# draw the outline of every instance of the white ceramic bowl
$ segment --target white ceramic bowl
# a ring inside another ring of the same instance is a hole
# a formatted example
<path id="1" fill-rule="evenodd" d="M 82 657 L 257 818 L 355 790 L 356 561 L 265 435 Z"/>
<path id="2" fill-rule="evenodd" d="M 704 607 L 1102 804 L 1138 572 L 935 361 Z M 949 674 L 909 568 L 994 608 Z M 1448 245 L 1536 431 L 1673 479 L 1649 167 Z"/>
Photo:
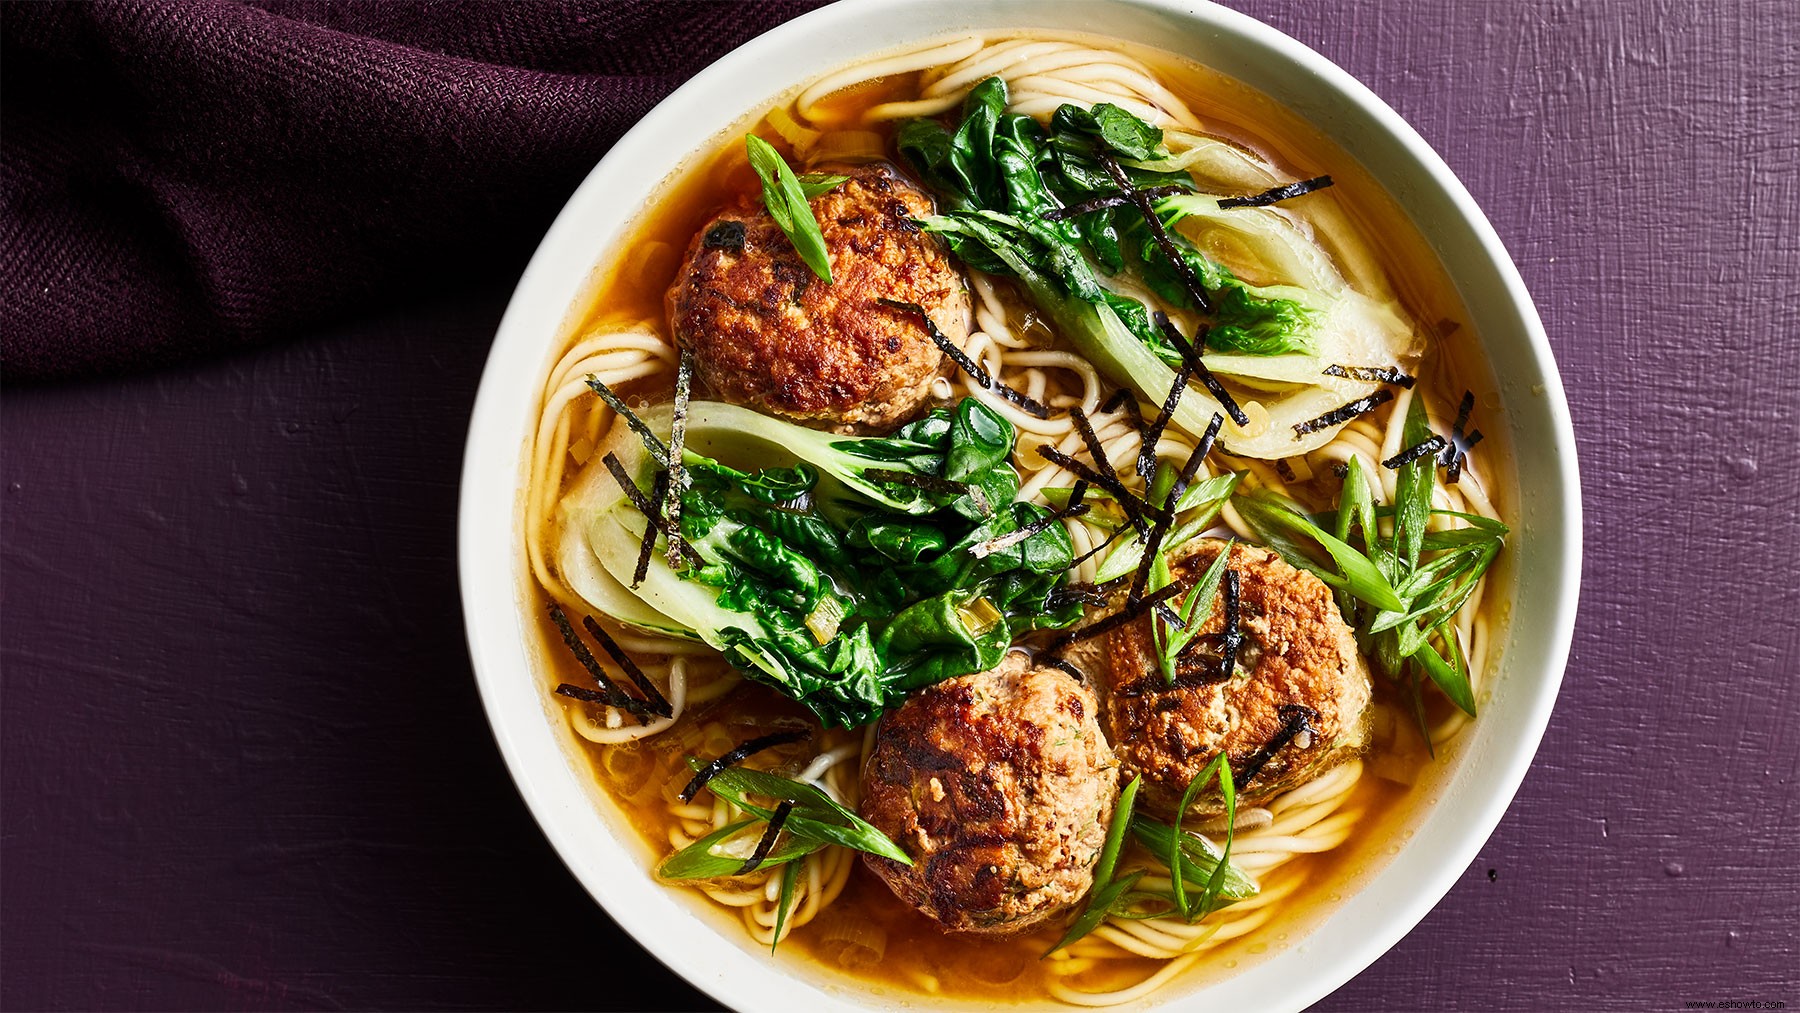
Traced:
<path id="1" fill-rule="evenodd" d="M 1573 435 L 1558 374 L 1533 304 L 1497 236 L 1461 184 L 1419 136 L 1376 96 L 1322 56 L 1259 22 L 1214 4 L 1158 0 L 1058 3 L 1041 0 L 851 0 L 796 19 L 730 53 L 673 94 L 619 141 L 574 194 L 532 258 L 501 323 L 474 410 L 464 466 L 459 538 L 462 591 L 474 669 L 498 743 L 526 802 L 571 871 L 621 926 L 664 963 L 724 1003 L 743 1010 L 842 1010 L 892 1007 L 902 997 L 819 983 L 755 947 L 690 895 L 655 884 L 634 831 L 609 814 L 533 670 L 524 613 L 520 491 L 540 383 L 591 274 L 665 175 L 746 113 L 855 58 L 958 30 L 1061 29 L 1115 36 L 1183 54 L 1270 95 L 1319 127 L 1395 195 L 1445 266 L 1481 333 L 1500 386 L 1502 409 L 1490 418 L 1511 428 L 1519 490 L 1511 575 L 1513 608 L 1484 710 L 1434 787 L 1434 799 L 1403 850 L 1309 934 L 1274 955 L 1197 991 L 1177 985 L 1163 997 L 1179 1008 L 1296 1010 L 1320 999 L 1369 964 L 1416 924 L 1474 858 L 1512 798 L 1537 748 L 1559 686 L 1572 630 L 1579 581 L 1581 522 Z"/>

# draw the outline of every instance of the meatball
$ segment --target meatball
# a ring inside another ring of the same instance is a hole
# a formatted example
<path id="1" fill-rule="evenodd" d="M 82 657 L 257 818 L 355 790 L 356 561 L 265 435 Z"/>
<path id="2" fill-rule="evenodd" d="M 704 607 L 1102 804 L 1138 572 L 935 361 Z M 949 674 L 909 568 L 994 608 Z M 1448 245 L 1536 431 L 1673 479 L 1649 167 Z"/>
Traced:
<path id="1" fill-rule="evenodd" d="M 919 692 L 881 720 L 866 770 L 861 816 L 892 838 L 916 863 L 911 866 L 865 854 L 865 862 L 900 898 L 951 931 L 998 935 L 1019 932 L 1065 911 L 1088 893 L 1118 792 L 1117 765 L 1096 721 L 1096 700 L 1087 688 L 1056 669 L 1031 667 L 1022 654 L 1012 653 L 994 670 L 951 679 Z"/>
<path id="2" fill-rule="evenodd" d="M 914 312 L 882 304 L 881 299 L 918 304 L 945 335 L 960 345 L 969 332 L 971 308 L 964 280 L 939 244 L 916 227 L 911 219 L 933 213 L 932 199 L 883 163 L 835 169 L 849 180 L 810 202 L 829 254 L 833 281 L 825 285 L 803 262 L 756 195 L 718 214 L 701 228 L 666 299 L 677 344 L 692 352 L 697 374 L 716 397 L 815 426 L 847 432 L 886 432 L 916 416 L 926 406 L 932 381 L 944 373 L 947 361 Z"/>
<path id="3" fill-rule="evenodd" d="M 1360 751 L 1368 740 L 1369 672 L 1328 588 L 1313 575 L 1295 569 L 1266 548 L 1236 544 L 1228 566 L 1239 574 L 1241 642 L 1234 674 L 1221 678 L 1219 643 L 1226 619 L 1222 592 L 1197 641 L 1177 662 L 1175 684 L 1168 684 L 1157 663 L 1149 615 L 1112 630 L 1093 657 L 1107 673 L 1106 725 L 1125 772 L 1143 775 L 1138 804 L 1154 814 L 1172 816 L 1187 785 L 1223 750 L 1234 771 L 1239 806 L 1262 805 Z M 1225 543 L 1208 538 L 1189 544 L 1170 564 L 1175 579 L 1191 588 L 1217 557 Z M 1190 814 L 1215 815 L 1224 811 L 1223 798 L 1214 785 L 1200 792 Z"/>

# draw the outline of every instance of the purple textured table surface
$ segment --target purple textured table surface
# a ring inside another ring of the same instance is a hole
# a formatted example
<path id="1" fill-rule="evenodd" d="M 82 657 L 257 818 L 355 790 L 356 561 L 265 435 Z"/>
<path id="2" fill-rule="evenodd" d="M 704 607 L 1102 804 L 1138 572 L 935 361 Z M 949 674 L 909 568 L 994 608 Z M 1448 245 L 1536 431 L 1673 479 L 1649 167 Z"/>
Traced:
<path id="1" fill-rule="evenodd" d="M 512 789 L 481 715 L 462 642 L 451 539 L 463 428 L 485 353 L 515 274 L 278 346 L 121 380 L 7 390 L 3 403 L 4 533 L 0 1004 L 7 1008 L 709 1008 L 711 1004 L 635 949 L 561 867 Z M 1258 2 L 1240 5 L 1334 58 L 1399 109 L 1447 159 L 1487 211 L 1537 297 L 1573 402 L 1587 492 L 1588 554 L 1577 638 L 1562 696 L 1536 764 L 1503 823 L 1445 901 L 1400 944 L 1320 1009 L 1678 1009 L 1691 1000 L 1800 1001 L 1800 819 L 1795 778 L 1800 748 L 1800 369 L 1800 31 L 1790 4 L 1392 2 L 1346 5 Z"/>

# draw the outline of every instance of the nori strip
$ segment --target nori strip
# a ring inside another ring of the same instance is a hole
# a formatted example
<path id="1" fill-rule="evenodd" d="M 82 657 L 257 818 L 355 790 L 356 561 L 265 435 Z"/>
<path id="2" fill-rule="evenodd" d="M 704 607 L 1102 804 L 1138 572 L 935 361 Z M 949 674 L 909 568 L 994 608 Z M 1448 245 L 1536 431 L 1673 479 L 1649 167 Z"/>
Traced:
<path id="1" fill-rule="evenodd" d="M 1070 570 L 1092 558 L 1112 544 L 1126 529 L 1121 527 L 1113 530 L 1103 541 L 1072 561 Z"/>
<path id="2" fill-rule="evenodd" d="M 766 749 L 788 744 L 807 738 L 809 733 L 803 729 L 764 735 L 746 741 L 707 764 L 690 780 L 679 796 L 682 803 L 690 802 L 711 779 L 721 772 Z"/>
<path id="3" fill-rule="evenodd" d="M 1270 759 L 1296 737 L 1302 730 L 1311 731 L 1313 722 L 1319 719 L 1318 711 L 1304 705 L 1286 704 L 1278 708 L 1278 714 L 1284 718 L 1284 724 L 1273 738 L 1247 760 L 1235 779 L 1240 790 L 1259 774 Z"/>
<path id="4" fill-rule="evenodd" d="M 1166 257 L 1199 311 L 1206 314 L 1214 313 L 1214 304 L 1192 268 L 1168 234 L 1155 209 L 1152 200 L 1144 191 L 1138 190 L 1122 167 L 1110 155 L 1102 153 L 1096 156 L 1111 179 L 1139 210 L 1154 241 Z"/>
<path id="5" fill-rule="evenodd" d="M 635 414 L 617 394 L 595 376 L 591 374 L 585 378 L 585 382 L 611 409 L 617 413 L 638 436 L 646 448 L 661 466 L 668 466 L 669 458 L 667 448 L 642 419 Z"/>
<path id="6" fill-rule="evenodd" d="M 970 551 L 977 558 L 982 558 L 1031 538 L 1066 518 L 1082 516 L 1090 509 L 1086 504 L 1072 502 L 1061 510 L 1053 512 L 1011 532 L 974 545 Z"/>
<path id="7" fill-rule="evenodd" d="M 1077 603 L 1093 607 L 1103 607 L 1111 601 L 1110 592 L 1088 585 L 1068 585 L 1063 587 L 1053 589 L 1047 596 L 1046 610 L 1052 610 L 1068 603 Z"/>
<path id="8" fill-rule="evenodd" d="M 592 616 L 583 616 L 583 628 L 594 638 L 640 690 L 652 709 L 661 717 L 673 717 L 672 706 L 662 692 L 637 664 L 596 621 Z"/>
<path id="9" fill-rule="evenodd" d="M 753 853 L 737 871 L 737 875 L 745 875 L 757 869 L 770 853 L 795 804 L 792 800 L 783 800 L 773 813 L 764 834 Z"/>
<path id="10" fill-rule="evenodd" d="M 662 509 L 667 537 L 667 560 L 672 569 L 679 570 L 683 568 L 684 542 L 680 534 L 681 497 L 688 484 L 684 460 L 685 435 L 693 374 L 692 355 L 684 348 L 680 353 L 676 374 L 671 435 L 669 442 L 668 481 Z"/>
<path id="11" fill-rule="evenodd" d="M 1237 657 L 1243 644 L 1241 622 L 1240 580 L 1236 570 L 1228 566 L 1223 578 L 1225 613 L 1224 627 L 1220 641 L 1221 658 L 1220 670 L 1224 678 L 1228 679 L 1234 675 Z"/>
<path id="12" fill-rule="evenodd" d="M 1446 470 L 1446 483 L 1455 485 L 1459 479 L 1467 452 L 1483 439 L 1483 433 L 1479 430 L 1475 430 L 1462 442 L 1461 447 L 1450 466 Z"/>
<path id="13" fill-rule="evenodd" d="M 882 305 L 907 311 L 919 317 L 932 341 L 980 387 L 998 395 L 1037 419 L 1048 419 L 1052 411 L 1049 407 L 1007 385 L 987 372 L 984 367 L 970 358 L 938 329 L 923 307 L 915 303 L 883 298 L 878 300 Z"/>
<path id="14" fill-rule="evenodd" d="M 632 503 L 646 517 L 646 525 L 634 573 L 632 588 L 636 588 L 646 576 L 656 537 L 659 532 L 669 535 L 672 540 L 679 537 L 678 533 L 670 529 L 661 513 L 661 507 L 668 490 L 668 468 L 658 470 L 650 495 L 646 497 L 627 473 L 615 453 L 609 451 L 603 458 L 603 462 Z"/>
<path id="15" fill-rule="evenodd" d="M 553 603 L 548 611 L 565 644 L 576 659 L 601 688 L 598 692 L 569 684 L 560 685 L 555 692 L 589 702 L 602 702 L 640 717 L 667 716 L 656 712 L 651 704 L 626 694 L 608 675 L 576 632 L 561 606 Z"/>
<path id="16" fill-rule="evenodd" d="M 1081 478 L 1099 486 L 1115 498 L 1136 530 L 1147 535 L 1148 527 L 1143 518 L 1146 506 L 1137 497 L 1125 490 L 1115 474 L 1105 473 L 1073 458 L 1052 446 L 1039 446 L 1038 451 L 1040 456 L 1071 471 Z"/>
<path id="17" fill-rule="evenodd" d="M 1049 221 L 1059 221 L 1102 210 L 1133 204 L 1133 197 L 1124 191 L 1100 195 L 1078 203 L 1044 212 L 1041 217 Z M 1137 191 L 1154 200 L 1173 195 L 1192 192 L 1190 187 L 1176 184 L 1146 188 Z"/>
<path id="18" fill-rule="evenodd" d="M 1130 418 L 1132 426 L 1141 435 L 1144 430 L 1145 423 L 1134 393 L 1130 388 L 1120 387 L 1099 406 L 1098 412 L 1102 414 L 1110 414 L 1123 408 Z"/>
<path id="19" fill-rule="evenodd" d="M 646 577 L 661 519 L 658 515 L 651 514 L 640 544 L 639 555 L 635 565 L 632 589 L 636 589 Z M 669 472 L 665 469 L 657 472 L 650 497 L 652 502 L 660 502 L 667 490 Z M 671 539 L 678 537 L 677 533 L 669 531 Z"/>
<path id="20" fill-rule="evenodd" d="M 1366 382 L 1393 384 L 1410 390 L 1416 383 L 1416 378 L 1403 372 L 1397 367 L 1351 366 L 1347 365 L 1331 364 L 1322 369 L 1322 374 Z"/>
<path id="21" fill-rule="evenodd" d="M 1478 429 L 1465 435 L 1464 429 L 1468 422 L 1475 400 L 1472 391 L 1465 391 L 1459 404 L 1458 414 L 1453 424 L 1449 444 L 1440 455 L 1439 463 L 1447 468 L 1446 483 L 1453 484 L 1459 480 L 1464 458 L 1468 451 L 1484 437 Z"/>
<path id="22" fill-rule="evenodd" d="M 869 468 L 864 470 L 864 476 L 879 481 L 911 486 L 926 491 L 949 495 L 961 495 L 970 492 L 973 487 L 966 483 L 931 475 L 892 469 Z"/>
<path id="23" fill-rule="evenodd" d="M 1170 490 L 1168 502 L 1172 505 L 1179 503 L 1187 488 L 1192 484 L 1200 466 L 1213 447 L 1223 422 L 1223 416 L 1216 412 L 1212 415 L 1208 428 L 1185 463 Z"/>
<path id="24" fill-rule="evenodd" d="M 1197 347 L 1198 335 L 1195 343 L 1190 343 L 1166 315 L 1159 311 L 1155 315 L 1156 322 L 1163 333 L 1183 356 L 1184 361 L 1199 378 L 1210 394 L 1218 401 L 1235 424 L 1241 427 L 1249 425 L 1249 418 L 1217 378 L 1203 362 Z"/>
<path id="25" fill-rule="evenodd" d="M 1065 632 L 1054 638 L 1044 649 L 1053 652 L 1070 644 L 1111 630 L 1143 615 L 1159 603 L 1168 600 L 1181 590 L 1179 583 L 1172 583 L 1145 596 L 1134 603 L 1130 603 L 1113 615 L 1082 628 Z"/>
<path id="26" fill-rule="evenodd" d="M 1283 480 L 1289 482 L 1294 482 L 1298 481 L 1298 476 L 1292 467 L 1285 458 L 1275 460 L 1275 465 L 1276 471 Z"/>
<path id="27" fill-rule="evenodd" d="M 1332 186 L 1334 181 L 1328 174 L 1313 178 L 1280 185 L 1251 196 L 1220 199 L 1217 205 L 1221 209 L 1229 209 L 1242 207 L 1262 207 Z"/>
<path id="28" fill-rule="evenodd" d="M 1192 375 L 1189 365 L 1185 362 L 1177 372 L 1169 394 L 1155 418 L 1144 432 L 1136 465 L 1137 472 L 1145 482 L 1147 490 L 1152 480 L 1156 465 L 1156 449 L 1161 437 L 1172 417 Z"/>
<path id="29" fill-rule="evenodd" d="M 1384 467 L 1396 470 L 1425 456 L 1438 454 L 1449 446 L 1443 437 L 1435 434 L 1381 462 Z"/>
<path id="30" fill-rule="evenodd" d="M 1346 423 L 1393 399 L 1393 393 L 1386 389 L 1381 389 L 1370 395 L 1351 402 L 1311 420 L 1292 425 L 1297 438 L 1319 430 Z"/>

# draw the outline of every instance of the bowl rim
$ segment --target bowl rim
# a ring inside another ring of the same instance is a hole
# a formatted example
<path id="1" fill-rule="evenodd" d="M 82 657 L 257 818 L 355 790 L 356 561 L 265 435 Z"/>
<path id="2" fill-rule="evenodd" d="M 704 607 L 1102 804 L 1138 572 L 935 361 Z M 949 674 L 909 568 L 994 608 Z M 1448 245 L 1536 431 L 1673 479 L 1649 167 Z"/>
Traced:
<path id="1" fill-rule="evenodd" d="M 942 6 L 910 0 L 843 0 L 785 22 L 728 53 L 674 91 L 620 138 L 577 187 L 531 258 L 501 320 L 471 414 L 459 494 L 458 565 L 467 637 L 476 680 L 496 743 L 528 809 L 568 869 L 622 929 L 669 968 L 725 1004 L 744 1009 L 788 1009 L 801 989 L 825 1008 L 858 1009 L 855 999 L 872 997 L 783 974 L 779 962 L 750 963 L 741 944 L 717 936 L 710 924 L 684 913 L 650 876 L 607 876 L 611 863 L 638 850 L 612 836 L 614 822 L 595 810 L 550 722 L 533 673 L 520 584 L 523 544 L 518 525 L 525 446 L 539 396 L 549 345 L 566 332 L 567 316 L 602 257 L 636 216 L 626 211 L 598 242 L 581 234 L 588 222 L 608 217 L 610 179 L 633 158 L 669 147 L 658 136 L 666 124 L 736 78 L 750 77 L 764 53 L 899 8 L 913 14 Z M 1507 682 L 1520 710 L 1510 745 L 1483 773 L 1484 793 L 1469 801 L 1448 846 L 1452 858 L 1418 870 L 1404 895 L 1382 907 L 1376 923 L 1306 959 L 1303 976 L 1269 969 L 1306 951 L 1269 958 L 1176 1000 L 1185 1003 L 1251 977 L 1276 990 L 1257 994 L 1261 1009 L 1302 1009 L 1330 993 L 1384 954 L 1437 904 L 1484 845 L 1508 807 L 1536 754 L 1564 674 L 1578 603 L 1582 552 L 1581 498 L 1573 426 L 1554 355 L 1523 280 L 1490 223 L 1458 178 L 1414 129 L 1374 93 L 1325 57 L 1267 24 L 1205 0 L 1111 0 L 1116 6 L 1189 22 L 1268 50 L 1366 117 L 1450 207 L 1503 292 L 1498 298 L 1514 313 L 1552 449 L 1543 464 L 1550 470 L 1554 516 L 1540 518 L 1534 534 L 1552 544 L 1553 573 L 1532 573 L 1534 590 L 1550 592 L 1554 608 L 1537 638 L 1540 663 L 1533 680 Z M 1416 839 L 1306 933 L 1305 944 L 1324 933 L 1363 894 L 1394 874 L 1423 842 Z M 921 17 L 916 31 L 829 61 L 827 67 L 914 41 L 952 34 L 962 25 Z M 964 6 L 1025 7 L 1024 0 L 964 0 Z M 1443 813 L 1431 813 L 1416 823 L 1422 831 Z"/>

